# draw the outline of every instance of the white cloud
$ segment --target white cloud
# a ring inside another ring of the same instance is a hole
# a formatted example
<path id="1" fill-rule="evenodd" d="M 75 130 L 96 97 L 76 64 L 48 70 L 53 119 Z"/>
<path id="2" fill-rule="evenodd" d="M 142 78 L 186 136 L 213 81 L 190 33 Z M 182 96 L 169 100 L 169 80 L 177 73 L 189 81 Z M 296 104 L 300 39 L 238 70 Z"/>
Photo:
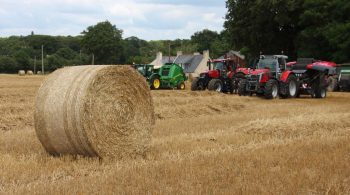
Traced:
<path id="1" fill-rule="evenodd" d="M 78 35 L 89 26 L 101 21 L 108 20 L 124 31 L 124 37 L 133 36 L 148 40 L 163 39 L 189 38 L 195 32 L 207 28 L 218 31 L 222 30 L 223 18 L 226 12 L 225 4 L 224 0 L 217 1 L 215 0 L 192 0 L 188 1 L 182 0 L 175 1 L 169 0 L 86 0 L 22 0 L 16 1 L 4 0 L 0 0 L 0 36 L 19 35 L 28 35 L 32 30 L 38 34 L 63 35 Z"/>

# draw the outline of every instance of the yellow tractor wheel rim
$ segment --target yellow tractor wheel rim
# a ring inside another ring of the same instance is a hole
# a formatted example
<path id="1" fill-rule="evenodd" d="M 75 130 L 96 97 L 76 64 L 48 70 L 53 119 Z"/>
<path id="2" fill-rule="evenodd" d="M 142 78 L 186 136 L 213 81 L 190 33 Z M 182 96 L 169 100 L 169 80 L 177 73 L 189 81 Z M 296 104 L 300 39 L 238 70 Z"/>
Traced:
<path id="1" fill-rule="evenodd" d="M 182 83 L 180 87 L 181 87 L 182 91 L 183 90 L 185 89 L 185 85 Z"/>
<path id="2" fill-rule="evenodd" d="M 160 80 L 159 79 L 155 79 L 153 82 L 153 84 L 154 88 L 158 89 L 160 86 Z"/>

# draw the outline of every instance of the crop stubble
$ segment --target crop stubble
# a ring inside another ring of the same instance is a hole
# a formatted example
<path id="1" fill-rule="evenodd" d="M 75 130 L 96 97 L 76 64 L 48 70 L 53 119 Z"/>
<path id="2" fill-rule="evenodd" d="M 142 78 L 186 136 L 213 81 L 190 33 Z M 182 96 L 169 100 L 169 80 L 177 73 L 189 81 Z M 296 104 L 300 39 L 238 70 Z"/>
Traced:
<path id="1" fill-rule="evenodd" d="M 39 76 L 27 77 L 0 75 L 0 185 L 0 193 L 8 194 L 35 193 L 100 193 L 167 194 L 171 193 L 182 194 L 227 194 L 240 193 L 311 194 L 315 193 L 350 194 L 350 170 L 347 165 L 350 160 L 350 93 L 330 93 L 328 99 L 318 100 L 308 98 L 269 101 L 253 97 L 243 97 L 206 92 L 176 91 L 152 91 L 156 115 L 156 122 L 150 151 L 145 159 L 102 162 L 94 158 L 76 158 L 68 156 L 57 158 L 47 155 L 35 135 L 33 123 L 34 97 L 43 77 Z"/>

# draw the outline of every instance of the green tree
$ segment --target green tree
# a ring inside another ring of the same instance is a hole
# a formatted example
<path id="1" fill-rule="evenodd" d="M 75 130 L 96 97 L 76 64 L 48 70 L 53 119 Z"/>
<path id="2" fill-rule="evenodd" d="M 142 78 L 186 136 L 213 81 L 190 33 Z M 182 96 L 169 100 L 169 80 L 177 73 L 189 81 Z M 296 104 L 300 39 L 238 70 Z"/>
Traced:
<path id="1" fill-rule="evenodd" d="M 47 71 L 52 71 L 62 67 L 65 65 L 67 65 L 66 62 L 66 60 L 56 54 L 52 55 L 51 55 L 47 57 L 47 66 L 45 67 Z"/>
<path id="2" fill-rule="evenodd" d="M 294 59 L 296 56 L 296 48 L 295 41 L 300 30 L 298 24 L 303 2 L 302 0 L 240 0 L 229 0 L 226 2 L 228 10 L 226 17 L 226 21 L 224 25 L 226 33 L 230 36 L 228 39 L 231 45 L 234 49 L 239 50 L 244 47 L 246 51 L 250 51 L 253 56 L 259 55 L 260 51 L 270 54 L 275 54 L 283 51 Z"/>
<path id="3" fill-rule="evenodd" d="M 201 52 L 205 50 L 210 50 L 211 52 L 213 45 L 214 41 L 219 40 L 219 34 L 215 31 L 213 31 L 206 29 L 203 30 L 195 33 L 191 36 L 191 39 L 192 43 L 197 45 L 197 51 L 199 51 Z"/>
<path id="4" fill-rule="evenodd" d="M 18 71 L 17 63 L 15 59 L 11 57 L 5 56 L 0 56 L 0 72 L 3 73 L 14 73 Z"/>
<path id="5" fill-rule="evenodd" d="M 75 51 L 67 47 L 62 48 L 58 49 L 58 51 L 54 54 L 56 55 L 67 60 L 71 60 L 75 58 L 77 54 Z"/>
<path id="6" fill-rule="evenodd" d="M 350 60 L 350 52 L 349 54 L 350 46 L 350 2 L 345 0 L 335 0 L 331 1 L 323 0 L 306 0 L 303 5 L 303 11 L 301 15 L 299 24 L 302 29 L 297 40 L 299 47 L 299 56 L 305 57 L 310 56 L 321 59 L 329 60 L 333 60 L 337 62 L 346 62 Z"/>
<path id="7" fill-rule="evenodd" d="M 30 47 L 36 50 L 40 53 L 42 45 L 44 46 L 44 52 L 49 55 L 54 54 L 58 49 L 62 47 L 62 44 L 57 37 L 55 37 L 47 35 L 31 35 L 26 37 L 25 37 L 23 41 Z"/>
<path id="8" fill-rule="evenodd" d="M 27 70 L 31 69 L 30 62 L 30 57 L 26 51 L 27 50 L 22 49 L 20 50 L 14 54 L 14 58 L 16 59 L 18 66 L 19 69 Z"/>
<path id="9" fill-rule="evenodd" d="M 101 22 L 93 26 L 89 26 L 86 31 L 83 31 L 82 45 L 85 51 L 90 54 L 93 54 L 95 58 L 95 64 L 113 64 L 122 62 L 123 55 L 122 30 L 116 28 L 116 26 L 111 24 L 108 20 L 104 22 Z"/>

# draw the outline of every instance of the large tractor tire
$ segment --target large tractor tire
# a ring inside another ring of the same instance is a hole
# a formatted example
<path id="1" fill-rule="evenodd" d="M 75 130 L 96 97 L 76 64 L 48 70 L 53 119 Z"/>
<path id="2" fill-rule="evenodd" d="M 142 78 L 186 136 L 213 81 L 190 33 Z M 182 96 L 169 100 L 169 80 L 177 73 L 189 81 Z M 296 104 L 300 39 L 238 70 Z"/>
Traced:
<path id="1" fill-rule="evenodd" d="M 151 89 L 157 90 L 160 89 L 161 83 L 160 78 L 158 77 L 156 77 L 152 79 L 151 82 Z"/>
<path id="2" fill-rule="evenodd" d="M 314 95 L 313 93 L 312 97 L 320 99 L 322 98 L 326 98 L 327 94 L 327 88 L 325 79 L 325 75 L 323 74 L 322 73 L 314 84 Z"/>
<path id="3" fill-rule="evenodd" d="M 317 88 L 315 91 L 314 97 L 319 99 L 324 98 L 326 98 L 327 94 L 327 90 L 324 86 L 323 88 L 319 87 L 321 88 Z"/>
<path id="4" fill-rule="evenodd" d="M 246 96 L 247 94 L 247 89 L 246 91 L 247 84 L 247 80 L 245 79 L 241 79 L 238 84 L 238 95 L 241 96 Z"/>
<path id="5" fill-rule="evenodd" d="M 222 92 L 223 88 L 223 84 L 221 80 L 217 79 L 213 79 L 209 82 L 208 86 L 208 90 L 211 91 Z"/>
<path id="6" fill-rule="evenodd" d="M 202 79 L 197 77 L 197 78 L 194 79 L 191 84 L 191 90 L 194 91 L 201 90 L 205 90 L 204 84 L 202 80 Z"/>
<path id="7" fill-rule="evenodd" d="M 238 83 L 236 86 L 236 82 L 235 79 L 231 79 L 230 82 L 230 91 L 229 89 L 230 94 L 236 94 L 238 90 Z"/>
<path id="8" fill-rule="evenodd" d="M 239 89 L 239 84 L 242 79 L 245 79 L 245 75 L 246 76 L 243 72 L 240 72 L 236 73 L 232 79 L 233 79 L 234 83 L 234 93 L 237 94 Z"/>
<path id="9" fill-rule="evenodd" d="M 332 92 L 337 90 L 338 88 L 338 83 L 337 79 L 331 76 L 327 79 L 328 88 L 327 86 L 327 91 L 328 91 Z"/>
<path id="10" fill-rule="evenodd" d="M 286 82 L 282 84 L 284 88 L 284 90 L 281 90 L 280 96 L 283 98 L 293 98 L 297 97 L 298 93 L 299 87 L 297 79 L 295 75 L 289 75 L 289 76 L 286 81 Z"/>
<path id="11" fill-rule="evenodd" d="M 185 84 L 182 80 L 182 82 L 179 82 L 178 86 L 177 84 L 177 89 L 181 90 L 185 90 Z"/>
<path id="12" fill-rule="evenodd" d="M 279 88 L 278 86 L 278 82 L 276 80 L 272 79 L 268 81 L 265 86 L 264 95 L 266 99 L 274 99 L 278 97 Z"/>

